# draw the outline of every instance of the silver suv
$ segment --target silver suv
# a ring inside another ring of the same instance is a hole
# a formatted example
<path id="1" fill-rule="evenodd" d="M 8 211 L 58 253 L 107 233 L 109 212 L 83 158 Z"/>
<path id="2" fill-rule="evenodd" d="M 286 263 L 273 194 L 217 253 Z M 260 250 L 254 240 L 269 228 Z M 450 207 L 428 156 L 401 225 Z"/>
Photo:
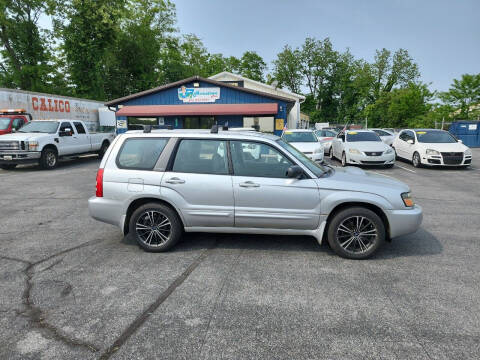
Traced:
<path id="1" fill-rule="evenodd" d="M 92 218 L 121 227 L 124 234 L 132 234 L 140 246 L 147 251 L 166 251 L 178 242 L 184 232 L 239 233 L 289 235 L 311 235 L 321 243 L 325 238 L 334 251 L 344 258 L 361 259 L 370 257 L 386 240 L 417 231 L 422 219 L 422 209 L 413 203 L 408 185 L 393 179 L 354 168 L 333 168 L 313 162 L 301 152 L 278 137 L 257 132 L 184 130 L 155 130 L 151 132 L 133 131 L 117 137 L 105 154 L 97 174 L 96 196 L 89 199 L 89 210 Z"/>

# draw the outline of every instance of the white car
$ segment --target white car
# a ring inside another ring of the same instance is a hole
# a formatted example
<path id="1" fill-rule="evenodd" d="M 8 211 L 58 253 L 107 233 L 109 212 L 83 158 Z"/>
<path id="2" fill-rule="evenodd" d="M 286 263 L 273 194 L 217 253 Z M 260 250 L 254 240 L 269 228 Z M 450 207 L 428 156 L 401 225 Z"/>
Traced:
<path id="1" fill-rule="evenodd" d="M 337 132 L 327 129 L 326 129 L 315 130 L 315 134 L 324 147 L 324 153 L 328 155 L 332 144 L 332 140 L 337 136 Z"/>
<path id="2" fill-rule="evenodd" d="M 318 162 L 323 162 L 324 158 L 324 150 L 322 145 L 317 138 L 314 131 L 306 129 L 296 129 L 294 130 L 287 130 L 282 134 L 282 138 L 293 146 L 299 150 L 312 160 Z"/>
<path id="3" fill-rule="evenodd" d="M 393 167 L 395 159 L 395 152 L 391 147 L 385 144 L 375 132 L 368 130 L 347 130 L 347 131 L 339 133 L 332 143 L 332 149 L 330 152 L 330 158 L 336 158 L 341 160 L 343 167 L 349 164 L 368 165 L 382 165 L 386 167 Z"/>
<path id="4" fill-rule="evenodd" d="M 472 160 L 472 153 L 470 149 L 448 132 L 443 130 L 429 129 L 406 129 L 401 131 L 394 141 L 392 145 L 396 153 L 397 157 L 411 161 L 414 167 L 421 167 L 422 165 L 435 166 L 462 166 L 466 167 L 470 165 Z"/>
<path id="5" fill-rule="evenodd" d="M 381 139 L 384 143 L 390 146 L 391 146 L 395 137 L 394 133 L 392 133 L 384 129 L 368 129 L 374 131 Z"/>

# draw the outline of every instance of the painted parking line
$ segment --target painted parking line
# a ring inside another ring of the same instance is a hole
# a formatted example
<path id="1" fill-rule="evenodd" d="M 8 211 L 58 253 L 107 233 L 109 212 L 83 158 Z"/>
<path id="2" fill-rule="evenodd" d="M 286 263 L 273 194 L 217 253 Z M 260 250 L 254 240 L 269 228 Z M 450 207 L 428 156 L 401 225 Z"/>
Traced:
<path id="1" fill-rule="evenodd" d="M 398 167 L 404 170 L 414 173 L 416 173 L 416 171 L 409 169 L 405 167 L 401 166 L 397 164 L 393 165 L 396 167 Z"/>

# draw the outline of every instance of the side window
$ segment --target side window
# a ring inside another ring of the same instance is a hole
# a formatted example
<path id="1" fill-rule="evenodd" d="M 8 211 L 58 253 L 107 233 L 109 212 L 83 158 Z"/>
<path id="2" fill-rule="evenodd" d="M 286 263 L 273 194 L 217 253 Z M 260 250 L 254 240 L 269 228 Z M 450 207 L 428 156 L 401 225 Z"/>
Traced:
<path id="1" fill-rule="evenodd" d="M 263 177 L 276 178 L 286 178 L 287 169 L 292 165 L 292 162 L 282 154 L 270 145 L 260 143 L 243 141 L 230 141 L 234 176 L 241 176 Z"/>
<path id="2" fill-rule="evenodd" d="M 173 172 L 196 173 L 204 174 L 225 175 L 229 174 L 227 153 L 226 150 L 226 144 L 224 141 L 214 140 L 184 139 L 180 143 L 174 161 L 172 170 Z"/>
<path id="3" fill-rule="evenodd" d="M 69 128 L 70 129 L 72 129 L 72 127 L 70 123 L 68 122 L 62 122 L 60 127 L 59 132 L 62 132 Z"/>
<path id="4" fill-rule="evenodd" d="M 169 139 L 170 138 L 130 138 L 125 140 L 121 148 L 117 157 L 117 167 L 125 169 L 152 170 Z"/>
<path id="5" fill-rule="evenodd" d="M 411 131 L 406 131 L 407 135 L 407 140 L 413 140 L 415 143 L 415 136 L 413 132 Z"/>
<path id="6" fill-rule="evenodd" d="M 402 141 L 406 141 L 408 140 L 408 136 L 407 131 L 403 131 L 399 136 L 399 137 Z"/>
<path id="7" fill-rule="evenodd" d="M 13 129 L 17 130 L 21 128 L 24 124 L 24 120 L 21 118 L 16 118 L 13 120 L 12 127 Z"/>
<path id="8" fill-rule="evenodd" d="M 74 122 L 74 125 L 78 134 L 85 134 L 86 132 L 84 127 L 82 123 L 78 122 Z"/>

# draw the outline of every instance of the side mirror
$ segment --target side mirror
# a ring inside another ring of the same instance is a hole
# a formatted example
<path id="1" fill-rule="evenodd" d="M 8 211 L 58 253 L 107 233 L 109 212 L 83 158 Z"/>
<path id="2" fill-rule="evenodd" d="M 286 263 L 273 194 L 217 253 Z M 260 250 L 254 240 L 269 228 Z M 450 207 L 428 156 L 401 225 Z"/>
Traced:
<path id="1" fill-rule="evenodd" d="M 15 133 L 17 130 L 14 128 L 12 128 L 11 131 L 13 133 Z"/>
<path id="2" fill-rule="evenodd" d="M 407 142 L 409 144 L 414 144 L 414 140 L 410 139 L 408 139 Z"/>
<path id="3" fill-rule="evenodd" d="M 460 139 L 458 139 L 457 142 L 463 144 L 463 141 Z"/>
<path id="4" fill-rule="evenodd" d="M 296 165 L 291 165 L 287 170 L 287 174 L 286 174 L 288 178 L 295 178 L 299 179 L 303 174 L 303 170 L 300 166 Z"/>

